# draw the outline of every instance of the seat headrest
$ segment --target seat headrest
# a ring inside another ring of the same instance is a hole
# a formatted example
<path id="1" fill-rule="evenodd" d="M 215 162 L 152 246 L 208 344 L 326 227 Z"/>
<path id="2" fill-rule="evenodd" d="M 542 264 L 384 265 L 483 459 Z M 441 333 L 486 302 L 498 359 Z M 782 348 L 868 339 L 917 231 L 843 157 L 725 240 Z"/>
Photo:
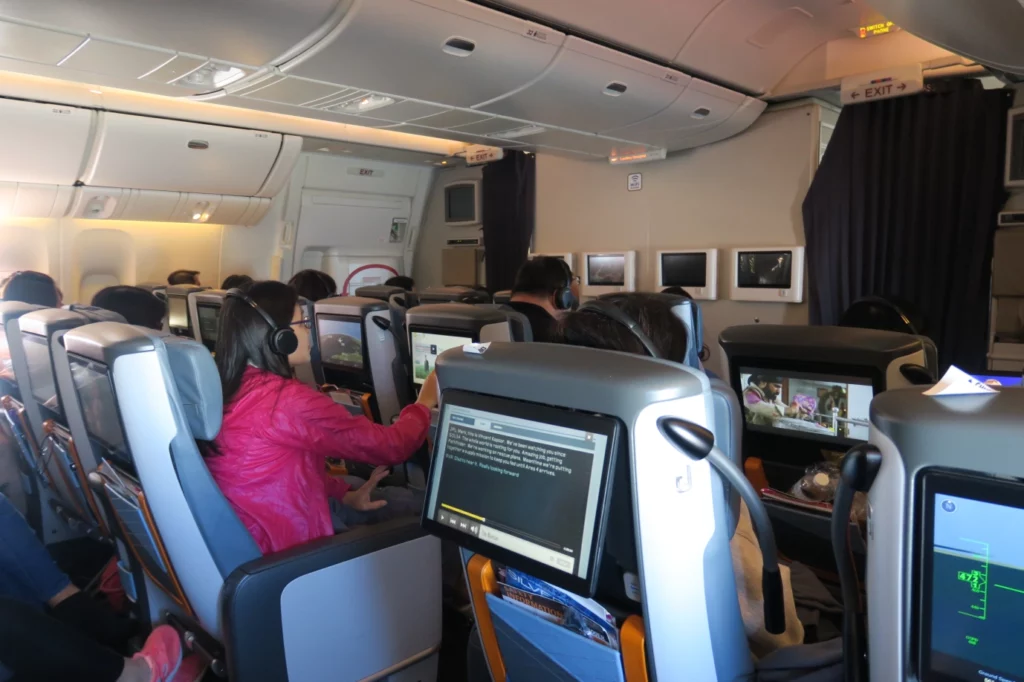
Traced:
<path id="1" fill-rule="evenodd" d="M 681 300 L 672 307 L 673 313 L 683 322 L 687 332 L 687 349 L 683 364 L 694 369 L 704 370 L 699 357 L 703 347 L 703 329 L 701 312 L 698 304 L 691 300 Z"/>
<path id="2" fill-rule="evenodd" d="M 164 337 L 170 367 L 192 435 L 197 440 L 214 440 L 221 426 L 223 411 L 222 388 L 217 368 L 209 351 L 204 345 L 193 340 L 179 337 Z"/>

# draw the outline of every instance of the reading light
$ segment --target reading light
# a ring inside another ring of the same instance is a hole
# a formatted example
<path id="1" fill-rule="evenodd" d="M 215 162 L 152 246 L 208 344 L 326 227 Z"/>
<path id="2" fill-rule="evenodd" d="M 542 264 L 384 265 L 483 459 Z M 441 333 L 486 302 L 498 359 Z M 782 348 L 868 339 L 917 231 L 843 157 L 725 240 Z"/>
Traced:
<path id="1" fill-rule="evenodd" d="M 221 88 L 245 76 L 245 71 L 236 67 L 210 62 L 183 77 L 180 82 L 187 85 L 206 88 L 210 87 Z"/>
<path id="2" fill-rule="evenodd" d="M 363 113 L 384 107 L 395 103 L 394 99 L 388 96 L 372 94 L 354 101 L 333 107 L 327 108 L 336 111 L 341 111 L 358 114 Z"/>
<path id="3" fill-rule="evenodd" d="M 209 214 L 208 210 L 210 205 L 208 201 L 203 201 L 195 204 L 192 215 L 192 220 L 195 222 L 204 222 L 209 219 Z"/>

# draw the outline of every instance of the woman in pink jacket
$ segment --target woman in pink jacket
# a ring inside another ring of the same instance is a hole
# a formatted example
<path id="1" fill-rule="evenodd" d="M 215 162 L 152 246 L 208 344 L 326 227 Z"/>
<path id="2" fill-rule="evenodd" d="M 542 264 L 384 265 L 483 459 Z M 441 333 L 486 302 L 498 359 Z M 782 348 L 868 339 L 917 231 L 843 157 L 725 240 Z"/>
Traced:
<path id="1" fill-rule="evenodd" d="M 206 447 L 206 462 L 217 483 L 264 553 L 275 552 L 333 534 L 336 526 L 343 528 L 346 521 L 332 517 L 331 504 L 346 506 L 359 512 L 375 512 L 388 503 L 384 500 L 370 498 L 378 483 L 387 473 L 387 467 L 404 462 L 424 443 L 430 421 L 430 408 L 436 404 L 436 381 L 433 376 L 425 383 L 418 402 L 405 408 L 392 426 L 379 425 L 361 416 L 355 418 L 328 396 L 293 379 L 287 354 L 296 351 L 293 337 L 290 349 L 286 339 L 289 328 L 303 335 L 310 322 L 302 319 L 295 290 L 281 282 L 267 281 L 254 284 L 246 294 L 233 289 L 222 305 L 215 360 L 222 380 L 225 409 L 222 426 L 217 438 Z M 378 465 L 369 481 L 355 489 L 325 474 L 326 457 Z"/>

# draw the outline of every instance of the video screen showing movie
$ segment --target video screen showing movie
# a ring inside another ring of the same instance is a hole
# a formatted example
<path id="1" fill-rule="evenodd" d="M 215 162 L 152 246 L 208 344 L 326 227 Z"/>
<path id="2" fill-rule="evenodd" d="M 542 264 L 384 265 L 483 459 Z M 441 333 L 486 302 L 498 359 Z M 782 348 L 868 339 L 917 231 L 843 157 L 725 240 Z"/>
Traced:
<path id="1" fill-rule="evenodd" d="M 316 321 L 319 337 L 321 360 L 323 364 L 335 367 L 359 370 L 363 369 L 364 361 L 361 321 L 320 315 Z"/>
<path id="2" fill-rule="evenodd" d="M 869 433 L 869 407 L 874 394 L 871 380 L 864 378 L 831 376 L 746 368 L 741 368 L 740 377 L 742 392 L 741 397 L 746 425 L 751 430 L 777 433 L 784 431 L 789 435 L 811 438 L 837 439 L 851 441 L 867 441 Z"/>
<path id="3" fill-rule="evenodd" d="M 786 289 L 791 287 L 792 252 L 787 250 L 774 252 L 739 252 L 738 257 L 738 263 L 737 286 L 743 288 L 757 288 Z"/>
<path id="4" fill-rule="evenodd" d="M 665 253 L 661 255 L 662 286 L 696 287 L 701 288 L 706 286 L 707 272 L 707 254 L 702 252 L 698 253 L 687 253 Z"/>
<path id="5" fill-rule="evenodd" d="M 457 336 L 417 331 L 411 331 L 411 351 L 413 367 L 413 380 L 415 384 L 422 385 L 435 367 L 437 356 L 449 349 L 462 346 L 473 342 L 473 338 L 468 336 Z"/>
<path id="6" fill-rule="evenodd" d="M 587 283 L 592 286 L 623 286 L 625 282 L 625 255 L 620 254 L 612 255 L 587 255 Z"/>

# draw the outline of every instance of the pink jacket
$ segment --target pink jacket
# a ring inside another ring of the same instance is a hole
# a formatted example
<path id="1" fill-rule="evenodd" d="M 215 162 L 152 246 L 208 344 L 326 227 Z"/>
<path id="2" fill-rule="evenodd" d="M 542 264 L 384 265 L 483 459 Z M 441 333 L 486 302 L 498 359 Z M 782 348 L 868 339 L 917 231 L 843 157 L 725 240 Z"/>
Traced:
<path id="1" fill-rule="evenodd" d="M 340 500 L 349 486 L 325 474 L 325 458 L 338 458 L 375 465 L 393 465 L 406 461 L 425 440 L 430 421 L 430 411 L 418 403 L 405 408 L 393 426 L 378 425 L 361 416 L 355 418 L 328 396 L 300 382 L 250 367 L 246 370 L 241 387 L 233 400 L 225 407 L 222 427 L 206 462 L 216 482 L 264 553 L 276 552 L 334 533 L 328 505 L 328 495 Z"/>

